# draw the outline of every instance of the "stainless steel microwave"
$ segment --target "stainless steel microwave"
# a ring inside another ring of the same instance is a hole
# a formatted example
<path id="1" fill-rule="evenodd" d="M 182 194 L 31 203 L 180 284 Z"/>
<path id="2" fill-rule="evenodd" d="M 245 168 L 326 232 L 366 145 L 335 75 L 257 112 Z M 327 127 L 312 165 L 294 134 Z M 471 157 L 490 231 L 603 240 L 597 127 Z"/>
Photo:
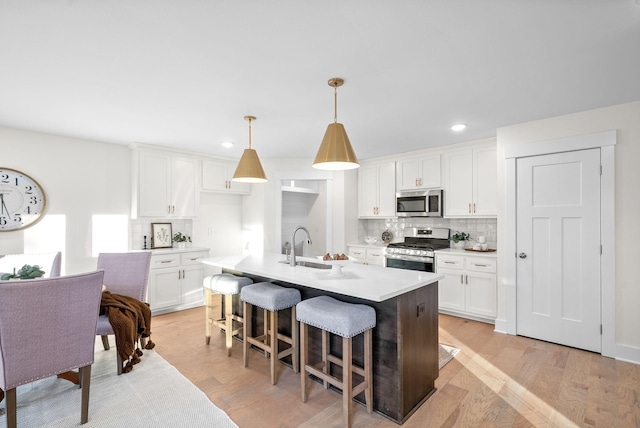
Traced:
<path id="1" fill-rule="evenodd" d="M 405 191 L 396 193 L 396 215 L 399 217 L 443 217 L 443 199 L 442 201 L 443 192 L 440 188 L 422 191 Z"/>

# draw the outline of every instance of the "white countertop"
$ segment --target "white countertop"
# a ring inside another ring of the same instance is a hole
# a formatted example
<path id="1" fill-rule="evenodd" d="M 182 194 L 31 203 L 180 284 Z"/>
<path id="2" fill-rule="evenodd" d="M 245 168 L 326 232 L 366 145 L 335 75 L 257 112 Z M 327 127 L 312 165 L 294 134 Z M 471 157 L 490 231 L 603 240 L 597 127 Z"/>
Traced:
<path id="1" fill-rule="evenodd" d="M 387 268 L 375 265 L 367 265 L 345 261 L 342 265 L 343 277 L 330 277 L 331 269 L 319 269 L 300 266 L 292 267 L 288 264 L 278 262 L 286 260 L 285 255 L 272 253 L 266 253 L 261 255 L 245 255 L 205 258 L 200 261 L 204 264 L 260 276 L 322 290 L 377 302 L 381 302 L 443 279 L 444 275 L 410 270 Z M 311 261 L 322 263 L 320 259 L 305 257 L 296 257 L 300 261 Z"/>
<path id="2" fill-rule="evenodd" d="M 184 253 L 188 252 L 203 251 L 209 251 L 209 248 L 201 247 L 189 246 L 184 247 L 186 248 L 160 248 L 156 249 L 138 250 L 135 251 L 151 251 L 152 255 L 169 254 Z"/>
<path id="3" fill-rule="evenodd" d="M 487 257 L 492 258 L 497 258 L 497 251 L 490 252 L 478 251 L 467 251 L 463 249 L 449 248 L 444 249 L 440 249 L 433 252 L 436 254 L 455 254 L 467 256 Z"/>

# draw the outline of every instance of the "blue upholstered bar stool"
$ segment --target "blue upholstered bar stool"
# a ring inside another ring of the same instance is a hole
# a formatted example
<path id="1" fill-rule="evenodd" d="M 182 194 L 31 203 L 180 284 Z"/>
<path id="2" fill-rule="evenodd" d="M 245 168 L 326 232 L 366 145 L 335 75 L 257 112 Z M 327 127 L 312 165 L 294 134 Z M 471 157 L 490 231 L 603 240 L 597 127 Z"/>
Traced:
<path id="1" fill-rule="evenodd" d="M 253 281 L 249 278 L 226 273 L 205 277 L 203 281 L 203 286 L 206 296 L 206 343 L 209 344 L 211 335 L 212 325 L 215 325 L 225 331 L 227 352 L 228 356 L 231 354 L 232 342 L 233 336 L 239 334 L 242 330 L 242 326 L 237 323 L 245 324 L 242 316 L 234 314 L 232 308 L 233 296 L 239 294 L 243 287 L 253 283 Z M 219 319 L 214 319 L 212 314 L 213 308 L 213 294 L 222 294 L 224 302 L 224 317 Z M 236 328 L 234 329 L 233 322 L 236 321 Z"/>
<path id="2" fill-rule="evenodd" d="M 294 373 L 298 373 L 299 367 L 298 324 L 296 320 L 296 304 L 300 302 L 301 298 L 300 292 L 296 289 L 279 286 L 268 282 L 260 282 L 241 288 L 241 299 L 244 303 L 243 311 L 245 315 L 245 322 L 243 326 L 243 348 L 244 366 L 248 368 L 248 355 L 250 344 L 261 349 L 270 356 L 271 382 L 274 386 L 277 382 L 276 373 L 276 361 L 291 354 Z M 262 336 L 253 337 L 251 322 L 252 306 L 263 308 L 264 320 L 264 327 Z M 278 332 L 278 311 L 291 308 L 291 336 L 287 336 Z M 278 344 L 280 340 L 292 346 L 279 352 Z"/>
<path id="3" fill-rule="evenodd" d="M 312 374 L 323 380 L 326 389 L 328 383 L 342 390 L 344 419 L 346 428 L 351 426 L 351 403 L 354 396 L 364 391 L 367 410 L 371 414 L 373 405 L 372 358 L 372 329 L 376 324 L 376 312 L 372 307 L 364 305 L 347 303 L 327 296 L 320 296 L 305 300 L 297 305 L 297 318 L 300 323 L 300 351 L 302 401 L 307 402 L 307 389 L 308 373 Z M 322 360 L 317 366 L 308 365 L 308 325 L 322 329 Z M 353 364 L 352 357 L 352 338 L 364 332 L 364 367 L 359 367 Z M 331 354 L 330 343 L 330 334 L 335 334 L 342 337 L 342 360 Z M 330 375 L 330 364 L 335 364 L 342 367 L 342 380 Z M 355 373 L 363 377 L 363 381 L 354 387 L 351 373 Z"/>

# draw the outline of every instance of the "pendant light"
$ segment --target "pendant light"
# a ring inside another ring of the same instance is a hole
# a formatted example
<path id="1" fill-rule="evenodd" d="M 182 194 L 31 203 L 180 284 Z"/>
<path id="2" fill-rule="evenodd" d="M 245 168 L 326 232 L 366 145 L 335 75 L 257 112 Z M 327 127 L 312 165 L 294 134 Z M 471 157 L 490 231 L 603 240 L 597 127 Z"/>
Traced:
<path id="1" fill-rule="evenodd" d="M 251 122 L 257 118 L 253 116 L 246 116 L 243 118 L 249 122 L 249 148 L 245 149 L 232 178 L 233 181 L 252 183 L 260 183 L 268 181 L 256 151 L 252 147 L 252 133 Z"/>
<path id="2" fill-rule="evenodd" d="M 359 164 L 343 125 L 337 122 L 337 87 L 344 85 L 344 80 L 340 78 L 333 78 L 328 81 L 328 85 L 334 88 L 334 123 L 328 125 L 327 129 L 313 164 L 313 168 L 325 170 L 345 170 L 358 168 Z"/>

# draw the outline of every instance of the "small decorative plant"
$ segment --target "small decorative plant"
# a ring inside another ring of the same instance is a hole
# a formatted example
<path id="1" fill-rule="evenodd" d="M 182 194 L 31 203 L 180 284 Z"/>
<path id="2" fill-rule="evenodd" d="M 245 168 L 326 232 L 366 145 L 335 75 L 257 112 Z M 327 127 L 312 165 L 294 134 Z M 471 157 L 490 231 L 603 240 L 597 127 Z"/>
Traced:
<path id="1" fill-rule="evenodd" d="M 466 241 L 470 240 L 471 237 L 470 236 L 468 233 L 462 232 L 457 231 L 456 233 L 451 236 L 451 240 L 455 243 L 457 243 L 460 241 Z"/>
<path id="2" fill-rule="evenodd" d="M 8 273 L 4 274 L 0 277 L 1 280 L 18 279 L 34 279 L 42 276 L 45 272 L 37 265 L 33 265 L 33 266 L 25 264 L 16 274 L 15 267 L 12 275 Z"/>
<path id="3" fill-rule="evenodd" d="M 178 232 L 174 234 L 173 239 L 174 242 L 191 242 L 191 237 L 188 235 L 184 235 L 180 232 Z"/>

